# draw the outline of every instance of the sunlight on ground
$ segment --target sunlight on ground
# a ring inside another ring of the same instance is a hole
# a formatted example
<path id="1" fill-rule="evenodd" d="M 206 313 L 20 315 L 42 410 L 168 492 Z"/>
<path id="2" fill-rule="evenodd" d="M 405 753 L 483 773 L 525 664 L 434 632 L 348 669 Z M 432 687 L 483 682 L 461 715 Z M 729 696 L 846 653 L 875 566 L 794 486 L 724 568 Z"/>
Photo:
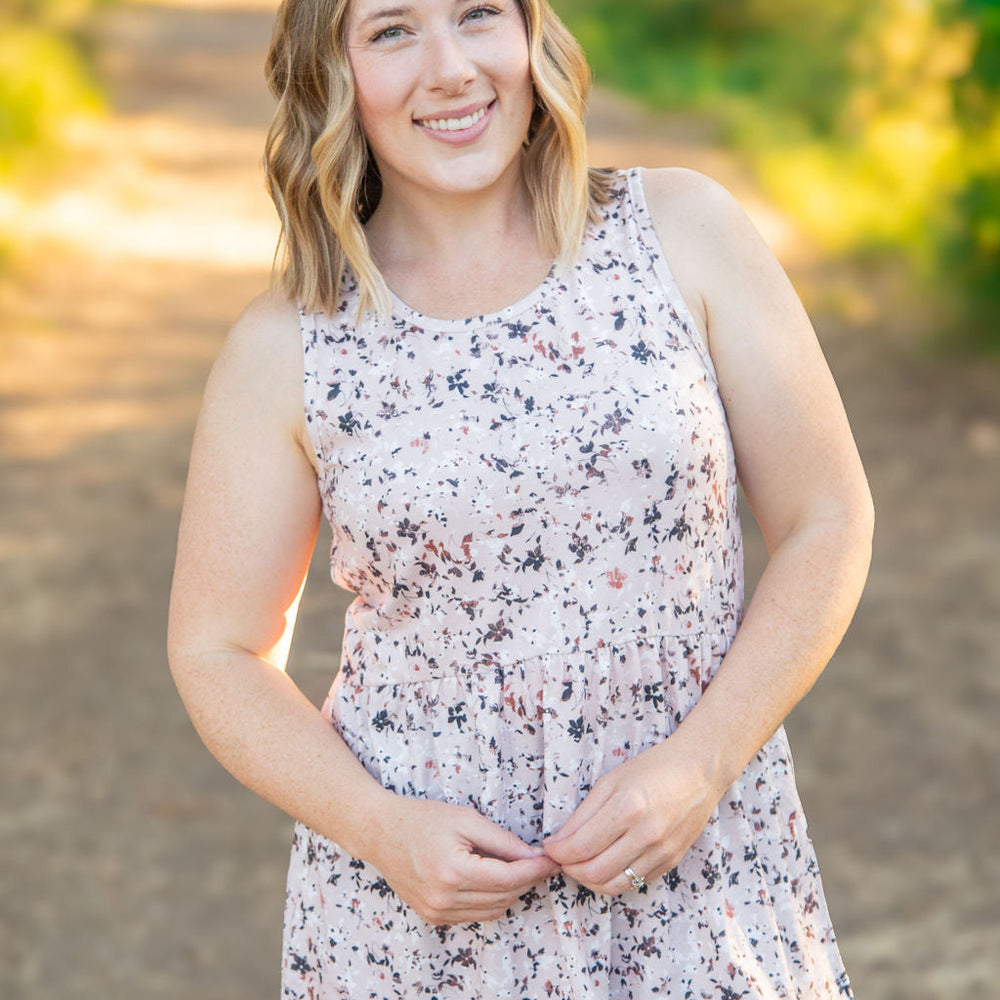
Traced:
<path id="1" fill-rule="evenodd" d="M 0 447 L 6 460 L 44 460 L 66 455 L 92 439 L 108 433 L 170 427 L 188 420 L 200 394 L 200 383 L 181 389 L 179 381 L 190 364 L 207 365 L 216 342 L 196 329 L 178 329 L 170 310 L 149 311 L 157 278 L 177 296 L 184 294 L 183 274 L 173 265 L 153 265 L 103 259 L 52 246 L 0 288 L 4 382 L 16 390 L 6 395 L 0 414 Z"/>
<path id="2" fill-rule="evenodd" d="M 23 245 L 65 245 L 104 258 L 179 261 L 229 268 L 269 267 L 279 232 L 275 212 L 264 190 L 261 164 L 265 121 L 256 127 L 217 123 L 209 126 L 182 115 L 159 111 L 80 122 L 67 135 L 72 166 L 62 183 L 46 193 L 33 195 L 0 185 L 0 232 L 15 232 Z M 636 103 L 600 90 L 593 94 L 591 120 L 598 122 L 591 145 L 591 163 L 619 165 L 688 165 L 714 176 L 733 190 L 777 254 L 785 260 L 804 251 L 789 220 L 764 201 L 734 166 L 732 155 L 705 142 L 680 142 Z M 273 11 L 278 0 L 132 0 L 131 5 L 165 9 Z M 147 41 L 124 35 L 102 56 L 115 74 L 128 73 Z M 202 80 L 207 103 L 224 93 L 226 80 L 214 78 L 199 52 L 172 55 L 169 71 L 177 71 L 177 57 L 191 59 L 191 77 Z M 618 133 L 624 120 L 632 131 L 628 140 L 617 134 L 607 135 L 610 122 Z M 227 69 L 228 64 L 216 62 L 215 70 Z M 149 66 L 154 79 L 159 70 Z"/>
<path id="3" fill-rule="evenodd" d="M 272 11 L 277 9 L 279 0 L 164 0 L 126 0 L 136 6 L 148 5 L 183 9 L 206 10 L 265 11 Z"/>
<path id="4" fill-rule="evenodd" d="M 112 80 L 130 81 L 128 95 L 136 110 L 76 123 L 67 134 L 69 165 L 51 186 L 32 192 L 0 186 L 0 232 L 16 233 L 23 272 L 0 287 L 0 319 L 5 329 L 5 371 L 19 391 L 0 412 L 0 435 L 7 455 L 21 459 L 57 457 L 100 435 L 182 419 L 193 403 L 183 398 L 169 414 L 155 392 L 125 391 L 124 384 L 143 385 L 172 363 L 164 351 L 205 351 L 179 331 L 155 339 L 141 313 L 119 316 L 130 295 L 94 295 L 93 287 L 131 288 L 144 281 L 171 282 L 160 268 L 193 265 L 195 272 L 260 272 L 264 285 L 280 227 L 264 187 L 261 160 L 269 105 L 252 45 L 233 63 L 182 40 L 150 37 L 164 23 L 158 18 L 136 20 L 125 4 L 111 14 L 118 19 L 100 57 Z M 706 137 L 667 125 L 624 97 L 597 90 L 590 105 L 591 162 L 601 165 L 685 165 L 714 176 L 733 191 L 783 261 L 806 253 L 790 223 L 764 201 L 731 155 Z M 275 8 L 277 0 L 133 0 L 132 7 L 187 10 L 191 32 L 199 10 L 253 10 L 266 33 L 267 19 L 259 16 Z M 257 91 L 234 89 L 232 74 L 257 82 Z M 163 95 L 178 81 L 184 101 L 175 107 Z M 222 117 L 199 117 L 204 106 L 229 109 Z"/>
<path id="5" fill-rule="evenodd" d="M 113 119 L 80 125 L 72 138 L 73 168 L 65 182 L 41 196 L 0 188 L 0 229 L 17 233 L 22 244 L 52 243 L 79 248 L 95 256 L 195 262 L 230 268 L 270 266 L 278 231 L 276 216 L 264 189 L 260 163 L 262 138 L 258 129 L 201 129 L 169 117 L 151 115 L 126 121 Z"/>

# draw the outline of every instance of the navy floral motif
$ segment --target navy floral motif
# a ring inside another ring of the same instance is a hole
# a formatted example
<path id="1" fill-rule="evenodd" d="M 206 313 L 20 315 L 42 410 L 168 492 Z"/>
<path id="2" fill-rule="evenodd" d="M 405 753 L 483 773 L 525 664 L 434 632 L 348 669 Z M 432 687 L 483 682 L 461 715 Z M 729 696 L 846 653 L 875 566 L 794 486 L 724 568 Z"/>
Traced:
<path id="1" fill-rule="evenodd" d="M 333 531 L 331 576 L 357 596 L 348 611 L 341 666 L 323 710 L 371 775 L 398 794 L 466 804 L 532 844 L 561 827 L 601 774 L 672 734 L 714 676 L 741 620 L 743 581 L 734 455 L 713 366 L 660 249 L 645 203 L 640 171 L 621 172 L 600 220 L 589 225 L 579 263 L 551 273 L 530 296 L 495 314 L 460 320 L 431 320 L 396 300 L 391 320 L 367 317 L 357 326 L 357 288 L 348 276 L 336 314 L 302 314 L 306 419 L 317 458 L 324 509 Z M 702 834 L 677 868 L 633 893 L 602 897 L 561 874 L 530 890 L 502 920 L 432 928 L 396 897 L 380 873 L 300 823 L 296 827 L 287 888 L 282 989 L 285 1000 L 412 998 L 692 998 L 831 998 L 851 995 L 832 931 L 781 728 L 725 794 Z"/>

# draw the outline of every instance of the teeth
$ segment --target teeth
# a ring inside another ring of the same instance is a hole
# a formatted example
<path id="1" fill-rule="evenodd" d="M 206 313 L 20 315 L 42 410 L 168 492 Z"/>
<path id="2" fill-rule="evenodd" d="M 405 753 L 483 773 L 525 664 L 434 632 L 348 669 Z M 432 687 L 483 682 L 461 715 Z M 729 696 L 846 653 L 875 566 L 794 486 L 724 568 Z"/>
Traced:
<path id="1" fill-rule="evenodd" d="M 456 131 L 470 128 L 480 120 L 486 113 L 485 107 L 473 113 L 460 118 L 436 119 L 429 119 L 421 120 L 422 125 L 434 131 Z"/>

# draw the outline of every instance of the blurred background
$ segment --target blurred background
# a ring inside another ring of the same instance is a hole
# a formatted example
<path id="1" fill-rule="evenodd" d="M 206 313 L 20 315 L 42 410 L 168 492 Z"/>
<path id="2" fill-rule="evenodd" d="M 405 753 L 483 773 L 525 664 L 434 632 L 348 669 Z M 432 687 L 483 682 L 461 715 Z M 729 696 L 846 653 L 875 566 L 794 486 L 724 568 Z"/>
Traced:
<path id="1" fill-rule="evenodd" d="M 266 285 L 277 229 L 259 165 L 271 104 L 261 76 L 275 0 L 7 0 L 0 15 L 0 665 L 2 811 L 0 817 L 0 995 L 6 998 L 261 998 L 277 996 L 283 885 L 291 822 L 231 780 L 200 745 L 173 690 L 164 655 L 165 607 L 191 433 L 210 360 L 243 304 Z M 810 312 L 847 406 L 875 492 L 878 520 L 872 576 L 854 625 L 826 674 L 788 721 L 800 785 L 840 940 L 859 1000 L 941 1000 L 994 994 L 1000 977 L 1000 821 L 1000 530 L 1000 6 L 991 0 L 564 0 L 555 5 L 587 48 L 597 81 L 589 122 L 595 165 L 688 165 L 720 179 L 740 198 L 786 267 Z M 327 579 L 322 537 L 303 603 L 290 671 L 318 703 L 336 671 L 344 596 Z M 749 574 L 758 573 L 764 553 L 748 523 Z"/>

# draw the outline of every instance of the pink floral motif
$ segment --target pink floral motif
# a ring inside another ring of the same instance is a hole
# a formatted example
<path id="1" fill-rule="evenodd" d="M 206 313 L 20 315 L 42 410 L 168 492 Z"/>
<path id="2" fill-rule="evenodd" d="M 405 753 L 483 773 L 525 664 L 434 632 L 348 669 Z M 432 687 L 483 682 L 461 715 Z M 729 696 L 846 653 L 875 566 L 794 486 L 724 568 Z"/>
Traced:
<path id="1" fill-rule="evenodd" d="M 658 245 L 637 172 L 619 174 L 610 201 L 588 228 L 579 263 L 551 273 L 533 294 L 499 313 L 467 320 L 432 320 L 398 304 L 390 321 L 356 320 L 357 288 L 348 274 L 339 311 L 302 315 L 307 422 L 325 511 L 333 530 L 332 575 L 359 595 L 347 614 L 340 669 L 324 711 L 368 772 L 392 792 L 468 805 L 533 845 L 560 827 L 602 773 L 671 736 L 714 677 L 734 636 L 742 612 L 742 556 L 734 456 L 713 368 Z M 560 1000 L 697 996 L 720 1000 L 764 996 L 843 1000 L 852 996 L 835 942 L 795 786 L 787 741 L 780 728 L 733 783 L 679 867 L 620 897 L 598 896 L 563 875 L 534 887 L 505 918 L 488 923 L 430 928 L 400 899 L 379 871 L 303 825 L 296 824 L 286 899 L 282 1000 L 527 997 Z"/>

